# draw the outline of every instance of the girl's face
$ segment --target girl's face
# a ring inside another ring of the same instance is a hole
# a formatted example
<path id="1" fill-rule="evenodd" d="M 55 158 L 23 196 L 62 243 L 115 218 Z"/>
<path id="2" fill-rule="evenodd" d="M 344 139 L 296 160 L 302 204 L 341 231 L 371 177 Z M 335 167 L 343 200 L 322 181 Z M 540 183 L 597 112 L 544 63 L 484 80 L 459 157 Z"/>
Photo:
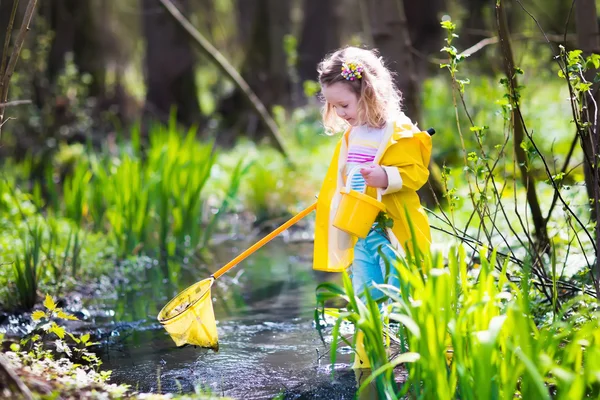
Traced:
<path id="1" fill-rule="evenodd" d="M 348 85 L 343 82 L 337 82 L 330 85 L 324 85 L 322 88 L 322 93 L 329 105 L 334 108 L 338 116 L 353 126 L 359 125 L 358 116 L 358 96 L 350 89 Z"/>

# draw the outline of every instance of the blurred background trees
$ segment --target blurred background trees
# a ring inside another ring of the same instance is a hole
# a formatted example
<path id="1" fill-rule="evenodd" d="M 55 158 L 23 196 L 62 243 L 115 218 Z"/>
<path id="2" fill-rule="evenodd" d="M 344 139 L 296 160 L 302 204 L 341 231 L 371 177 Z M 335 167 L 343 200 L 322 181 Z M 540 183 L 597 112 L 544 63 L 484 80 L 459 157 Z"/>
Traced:
<path id="1" fill-rule="evenodd" d="M 14 134 L 3 150 L 23 154 L 24 150 L 43 145 L 49 138 L 100 143 L 108 132 L 132 123 L 142 117 L 166 121 L 174 107 L 178 122 L 186 126 L 216 127 L 222 144 L 231 145 L 240 134 L 261 141 L 265 129 L 242 95 L 198 50 L 178 24 L 163 8 L 158 0 L 101 1 L 49 0 L 40 2 L 32 33 L 29 37 L 19 73 L 11 91 L 11 98 L 31 99 L 34 105 L 14 111 L 38 117 L 21 117 L 10 129 Z M 404 93 L 406 113 L 422 124 L 422 86 L 427 77 L 439 69 L 436 61 L 443 43 L 439 21 L 448 14 L 460 25 L 460 47 L 466 48 L 494 36 L 494 2 L 490 0 L 439 0 L 424 2 L 384 0 L 179 0 L 174 3 L 193 24 L 234 65 L 269 111 L 275 106 L 292 107 L 311 101 L 312 93 L 305 94 L 304 82 L 316 79 L 316 65 L 328 51 L 347 44 L 361 44 L 378 47 L 397 74 L 397 83 Z M 527 4 L 553 40 L 571 39 L 574 32 L 574 17 L 567 21 L 571 2 L 567 0 L 528 0 Z M 531 21 L 525 13 L 516 11 L 518 2 L 507 2 L 509 23 L 519 40 L 540 42 L 541 35 L 532 35 Z M 474 53 L 482 74 L 501 72 L 496 48 Z M 0 26 L 6 26 L 13 1 L 1 0 L 0 5 Z"/>
<path id="2" fill-rule="evenodd" d="M 167 122 L 172 112 L 181 127 L 199 127 L 198 134 L 204 141 L 213 138 L 222 146 L 232 147 L 242 135 L 256 142 L 270 141 L 273 136 L 246 99 L 246 95 L 205 56 L 158 0 L 47 0 L 40 3 L 16 75 L 11 84 L 9 100 L 31 100 L 32 104 L 11 108 L 8 113 L 16 119 L 5 130 L 0 156 L 14 155 L 18 160 L 33 153 L 41 171 L 60 143 L 85 143 L 97 148 L 116 134 L 125 134 L 130 126 L 141 121 L 143 135 L 149 121 Z M 440 79 L 439 68 L 444 40 L 440 20 L 451 17 L 460 34 L 455 44 L 460 49 L 467 49 L 471 57 L 468 69 L 480 77 L 495 78 L 504 73 L 499 49 L 493 0 L 434 0 L 423 2 L 390 0 L 175 0 L 174 4 L 193 25 L 237 70 L 269 112 L 290 111 L 306 105 L 318 110 L 316 64 L 331 50 L 349 44 L 377 47 L 396 75 L 396 81 L 404 96 L 404 111 L 424 129 L 435 124 L 438 131 L 446 131 L 436 141 L 435 162 L 442 164 L 460 158 L 461 151 L 454 139 L 457 133 L 451 107 L 425 116 L 423 110 L 431 105 L 431 84 L 437 93 L 451 85 L 449 79 Z M 512 0 L 503 2 L 508 26 L 519 54 L 516 63 L 530 65 L 537 70 L 551 70 L 552 52 L 562 43 L 569 48 L 575 46 L 576 23 L 586 11 L 575 13 L 570 0 Z M 13 0 L 0 0 L 0 26 L 6 26 Z M 437 169 L 432 165 L 434 188 L 439 195 L 442 191 Z M 430 206 L 434 202 L 430 195 L 422 194 Z M 551 42 L 548 47 L 538 24 Z M 19 13 L 23 14 L 25 5 L 19 3 Z M 2 43 L 5 32 L 0 30 Z"/>
<path id="3" fill-rule="evenodd" d="M 264 138 L 264 130 L 239 91 L 203 57 L 178 24 L 156 0 L 101 1 L 48 0 L 39 3 L 37 15 L 11 91 L 11 99 L 31 99 L 34 105 L 12 111 L 21 118 L 10 127 L 11 139 L 5 139 L 3 151 L 23 155 L 26 149 L 45 145 L 48 139 L 101 142 L 106 134 L 142 117 L 166 121 L 172 108 L 176 108 L 177 121 L 184 125 L 215 126 L 211 121 L 218 123 L 222 143 L 230 146 L 238 135 L 245 134 L 257 140 Z M 184 14 L 239 71 L 268 110 L 277 104 L 287 108 L 307 103 L 302 83 L 316 78 L 316 65 L 327 52 L 346 44 L 376 45 L 398 73 L 398 83 L 405 93 L 408 114 L 419 120 L 419 84 L 435 66 L 426 58 L 437 53 L 441 45 L 440 18 L 453 7 L 464 11 L 473 6 L 473 0 L 449 2 L 438 0 L 421 4 L 391 0 L 179 0 L 174 3 Z M 1 0 L 0 5 L 0 26 L 6 27 L 13 1 Z M 472 29 L 483 37 L 486 24 L 482 18 Z M 484 3 L 475 8 L 484 13 Z M 2 29 L 0 40 L 6 35 Z"/>

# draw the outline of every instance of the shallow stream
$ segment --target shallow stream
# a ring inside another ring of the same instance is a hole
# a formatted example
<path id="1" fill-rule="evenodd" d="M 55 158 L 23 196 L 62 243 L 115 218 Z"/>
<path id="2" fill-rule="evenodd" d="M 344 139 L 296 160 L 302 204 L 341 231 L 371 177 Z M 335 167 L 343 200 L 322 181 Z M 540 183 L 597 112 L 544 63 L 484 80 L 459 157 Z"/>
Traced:
<path id="1" fill-rule="evenodd" d="M 239 399 L 270 399 L 277 396 L 288 399 L 349 399 L 354 397 L 356 385 L 355 372 L 350 369 L 349 348 L 340 348 L 335 367 L 336 373 L 332 380 L 328 345 L 324 346 L 313 324 L 316 285 L 327 280 L 339 280 L 339 275 L 313 271 L 311 265 L 312 243 L 303 241 L 291 243 L 276 239 L 220 279 L 212 290 L 212 294 L 218 326 L 220 348 L 218 352 L 188 346 L 177 348 L 155 317 L 162 306 L 178 291 L 209 275 L 205 272 L 194 273 L 191 263 L 179 269 L 175 289 L 166 281 L 158 282 L 150 276 L 155 268 L 145 268 L 138 272 L 139 280 L 130 278 L 117 288 L 115 297 L 104 302 L 105 309 L 114 310 L 97 319 L 98 332 L 104 339 L 100 355 L 104 363 L 103 367 L 113 371 L 113 382 L 126 383 L 143 392 L 184 393 L 203 391 Z M 244 249 L 228 246 L 222 246 L 215 256 L 215 270 Z"/>

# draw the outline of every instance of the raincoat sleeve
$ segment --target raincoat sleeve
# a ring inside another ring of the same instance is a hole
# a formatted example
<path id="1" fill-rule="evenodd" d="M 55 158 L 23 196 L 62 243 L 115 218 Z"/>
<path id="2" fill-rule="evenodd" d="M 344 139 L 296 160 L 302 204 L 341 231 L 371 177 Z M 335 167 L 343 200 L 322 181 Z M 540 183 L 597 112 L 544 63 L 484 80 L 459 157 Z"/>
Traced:
<path id="1" fill-rule="evenodd" d="M 388 187 L 382 191 L 382 195 L 394 193 L 403 190 L 417 191 L 426 183 L 429 177 L 429 172 L 428 168 L 431 152 L 431 138 L 427 132 L 419 132 L 414 134 L 410 133 L 398 136 L 395 141 L 390 147 L 383 158 L 381 164 L 385 171 L 388 177 Z"/>

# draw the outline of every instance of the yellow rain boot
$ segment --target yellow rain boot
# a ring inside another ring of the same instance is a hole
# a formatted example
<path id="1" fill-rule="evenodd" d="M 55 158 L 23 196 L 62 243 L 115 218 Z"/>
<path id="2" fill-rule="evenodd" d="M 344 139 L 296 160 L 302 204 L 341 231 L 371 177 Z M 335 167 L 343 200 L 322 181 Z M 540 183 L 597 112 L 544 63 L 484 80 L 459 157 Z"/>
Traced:
<path id="1" fill-rule="evenodd" d="M 354 358 L 354 362 L 352 368 L 355 369 L 367 368 L 371 368 L 369 360 L 367 356 L 366 351 L 364 344 L 364 333 L 359 330 L 356 334 L 355 351 Z"/>

